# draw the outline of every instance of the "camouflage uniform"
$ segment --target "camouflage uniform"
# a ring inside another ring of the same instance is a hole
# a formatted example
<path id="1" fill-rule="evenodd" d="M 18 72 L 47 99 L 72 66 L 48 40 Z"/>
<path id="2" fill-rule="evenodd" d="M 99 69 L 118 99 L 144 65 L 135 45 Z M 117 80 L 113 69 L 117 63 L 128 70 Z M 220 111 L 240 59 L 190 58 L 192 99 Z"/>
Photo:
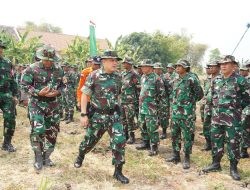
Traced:
<path id="1" fill-rule="evenodd" d="M 36 158 L 36 162 L 41 162 L 39 159 L 43 153 L 44 161 L 49 158 L 50 154 L 53 152 L 56 142 L 57 135 L 60 129 L 59 128 L 60 119 L 59 112 L 59 107 L 57 97 L 50 97 L 52 98 L 37 95 L 44 87 L 48 87 L 52 90 L 59 90 L 61 93 L 63 84 L 62 83 L 63 72 L 60 67 L 53 63 L 50 68 L 45 68 L 42 62 L 44 60 L 54 61 L 55 57 L 55 50 L 49 46 L 45 46 L 37 51 L 37 55 L 42 61 L 32 64 L 24 71 L 21 83 L 23 89 L 31 95 L 28 106 L 31 124 L 31 133 L 30 135 L 31 145 L 35 153 Z M 36 169 L 41 169 L 42 165 L 38 167 L 34 165 Z M 43 52 L 48 52 L 52 55 L 48 55 Z"/>
<path id="2" fill-rule="evenodd" d="M 141 88 L 139 100 L 139 117 L 138 121 L 141 132 L 141 136 L 143 141 L 141 145 L 136 149 L 144 149 L 150 146 L 150 150 L 149 155 L 152 156 L 157 154 L 158 152 L 159 135 L 158 128 L 158 116 L 159 110 L 161 106 L 166 107 L 166 94 L 164 84 L 160 77 L 153 72 L 149 74 L 144 74 L 141 79 Z M 153 67 L 153 63 L 149 60 L 143 60 L 141 66 L 149 66 Z"/>
<path id="3" fill-rule="evenodd" d="M 137 123 L 135 123 L 135 117 L 137 116 L 136 111 L 136 110 L 138 106 L 139 95 L 140 85 L 139 80 L 139 76 L 140 75 L 136 74 L 132 69 L 128 71 L 124 71 L 121 73 L 122 79 L 122 85 L 120 99 L 122 112 L 121 116 L 126 136 L 128 136 L 129 137 L 128 144 L 133 144 L 135 140 L 134 131 L 137 127 Z M 123 63 L 133 64 L 131 58 L 124 58 Z"/>
<path id="4" fill-rule="evenodd" d="M 0 57 L 0 109 L 1 109 L 3 113 L 4 123 L 4 131 L 3 135 L 4 137 L 4 141 L 1 149 L 10 152 L 14 152 L 15 150 L 11 143 L 12 138 L 14 134 L 16 124 L 15 117 L 16 117 L 15 112 L 15 102 L 13 97 L 17 97 L 18 93 L 17 84 L 14 78 L 13 70 L 14 70 L 12 63 L 7 59 L 1 56 Z M 6 48 L 2 42 L 1 40 L 0 42 L 0 46 L 1 50 Z"/>

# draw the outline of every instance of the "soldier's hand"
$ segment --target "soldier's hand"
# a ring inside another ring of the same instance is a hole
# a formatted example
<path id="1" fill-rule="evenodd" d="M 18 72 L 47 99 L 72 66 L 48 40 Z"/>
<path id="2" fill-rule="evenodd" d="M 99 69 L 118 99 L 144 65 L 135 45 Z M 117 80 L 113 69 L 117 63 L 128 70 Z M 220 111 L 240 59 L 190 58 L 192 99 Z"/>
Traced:
<path id="1" fill-rule="evenodd" d="M 45 93 L 45 97 L 55 97 L 59 95 L 59 91 L 55 90 L 52 90 L 46 94 Z"/>
<path id="2" fill-rule="evenodd" d="M 84 126 L 82 127 L 87 128 L 89 123 L 88 117 L 86 116 L 80 118 L 80 122 L 81 126 Z"/>
<path id="3" fill-rule="evenodd" d="M 42 88 L 38 94 L 40 96 L 44 96 L 49 93 L 50 89 L 47 85 L 45 88 L 44 86 L 43 90 Z"/>

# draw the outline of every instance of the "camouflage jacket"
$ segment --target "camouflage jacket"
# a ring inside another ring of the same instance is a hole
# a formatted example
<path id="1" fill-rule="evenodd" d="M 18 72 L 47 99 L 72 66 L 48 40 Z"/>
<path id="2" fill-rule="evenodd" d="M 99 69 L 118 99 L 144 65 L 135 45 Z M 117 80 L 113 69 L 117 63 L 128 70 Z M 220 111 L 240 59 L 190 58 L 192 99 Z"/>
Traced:
<path id="1" fill-rule="evenodd" d="M 156 74 L 155 73 L 151 73 L 148 75 L 143 75 L 141 79 L 141 88 L 139 100 L 139 112 L 140 114 L 153 115 L 157 115 L 157 114 L 160 110 L 158 109 L 162 106 L 166 106 L 166 94 L 164 84 L 160 77 Z"/>
<path id="2" fill-rule="evenodd" d="M 94 71 L 90 73 L 82 89 L 82 92 L 87 95 L 90 96 L 90 102 L 93 107 L 96 108 L 104 110 L 116 109 L 115 108 L 118 104 L 118 96 L 120 92 L 121 88 L 121 76 L 116 72 L 109 74 L 105 72 L 103 68 Z"/>
<path id="3" fill-rule="evenodd" d="M 76 83 L 77 78 L 76 80 L 76 75 L 74 73 L 70 72 L 65 72 L 67 73 L 64 73 L 63 79 L 63 83 L 65 88 L 63 89 L 75 89 L 76 85 L 77 81 Z"/>
<path id="4" fill-rule="evenodd" d="M 172 114 L 172 118 L 177 119 L 192 119 L 193 117 L 194 107 L 197 101 L 201 100 L 203 96 L 203 90 L 199 82 L 196 77 L 194 77 L 192 73 L 187 73 L 182 79 L 180 76 L 175 79 L 173 83 L 173 90 L 171 94 L 171 98 L 172 102 L 171 101 Z"/>
<path id="5" fill-rule="evenodd" d="M 220 75 L 216 77 L 216 79 L 212 81 L 211 91 L 212 99 L 212 124 L 232 126 L 236 126 L 240 124 L 242 109 L 250 105 L 250 97 L 249 93 L 250 89 L 249 84 L 246 79 L 238 74 L 234 73 L 228 78 L 224 78 L 224 77 Z"/>
<path id="6" fill-rule="evenodd" d="M 137 74 L 132 70 L 130 71 L 124 71 L 121 73 L 122 81 L 121 94 L 120 96 L 121 104 L 132 104 L 130 103 L 138 104 L 139 99 L 140 87 L 139 79 L 139 75 Z"/>
<path id="7" fill-rule="evenodd" d="M 12 64 L 8 59 L 1 57 L 0 58 L 0 93 L 11 93 L 12 96 L 16 96 L 18 95 L 17 84 L 15 80 L 14 75 L 13 69 L 14 69 Z"/>
<path id="8" fill-rule="evenodd" d="M 41 89 L 42 89 L 47 86 L 51 88 L 51 89 L 58 90 L 61 94 L 63 86 L 62 80 L 63 76 L 63 70 L 58 66 L 54 64 L 52 66 L 50 69 L 46 69 L 43 65 L 44 64 L 40 61 L 41 62 L 36 62 L 30 65 L 24 72 L 22 76 L 21 85 L 25 92 L 27 92 L 33 96 L 37 96 Z"/>
<path id="9" fill-rule="evenodd" d="M 172 88 L 170 84 L 170 80 L 168 78 L 167 79 L 165 74 L 161 74 L 163 75 L 160 75 L 160 77 L 162 80 L 164 84 L 166 96 L 166 102 L 165 102 L 167 107 L 169 107 L 169 98 Z"/>

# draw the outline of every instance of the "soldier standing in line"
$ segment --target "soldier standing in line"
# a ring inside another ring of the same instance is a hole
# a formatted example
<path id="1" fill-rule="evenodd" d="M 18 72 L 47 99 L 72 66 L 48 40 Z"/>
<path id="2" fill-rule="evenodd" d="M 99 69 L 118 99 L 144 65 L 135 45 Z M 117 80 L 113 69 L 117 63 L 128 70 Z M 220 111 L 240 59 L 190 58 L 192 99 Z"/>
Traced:
<path id="1" fill-rule="evenodd" d="M 160 77 L 155 73 L 153 71 L 153 67 L 154 65 L 150 59 L 144 59 L 141 64 L 143 75 L 141 79 L 141 88 L 139 100 L 139 116 L 138 121 L 141 132 L 142 142 L 140 146 L 136 147 L 137 150 L 141 150 L 150 149 L 149 156 L 154 156 L 158 154 L 159 135 L 158 128 L 158 115 L 161 106 L 165 107 L 166 103 L 166 96 L 164 84 Z"/>
<path id="2" fill-rule="evenodd" d="M 140 89 L 139 76 L 132 68 L 133 64 L 134 64 L 132 58 L 128 57 L 125 57 L 122 62 L 123 66 L 123 68 L 126 70 L 121 73 L 122 79 L 122 85 L 120 98 L 122 113 L 121 115 L 122 121 L 124 128 L 127 141 L 127 144 L 133 144 L 135 141 L 135 136 L 134 132 L 137 128 L 135 121 L 135 117 L 137 116 L 136 111 L 139 104 L 138 105 Z"/>
<path id="3" fill-rule="evenodd" d="M 63 81 L 64 86 L 63 91 L 63 93 L 65 101 L 65 114 L 66 122 L 64 123 L 68 124 L 72 122 L 73 122 L 74 111 L 75 103 L 75 89 L 76 81 L 75 76 L 70 69 L 70 65 L 69 63 L 65 63 Z"/>
<path id="4" fill-rule="evenodd" d="M 243 127 L 242 135 L 241 148 L 241 152 L 240 157 L 243 158 L 249 158 L 249 154 L 248 154 L 247 150 L 250 146 L 250 106 L 247 106 L 242 112 L 242 129 Z M 250 62 L 247 62 L 245 66 L 241 68 L 240 67 L 240 72 L 242 76 L 246 78 L 247 81 L 250 85 L 250 78 L 249 74 Z"/>
<path id="5" fill-rule="evenodd" d="M 203 130 L 203 134 L 205 138 L 206 142 L 206 143 L 203 149 L 201 150 L 207 151 L 211 150 L 212 146 L 211 145 L 211 132 L 210 134 L 211 126 L 212 108 L 212 103 L 211 90 L 211 86 L 212 80 L 213 80 L 219 75 L 220 69 L 218 62 L 213 62 L 206 65 L 211 68 L 210 69 L 209 73 L 212 75 L 208 76 L 206 83 L 204 85 L 204 115 Z"/>
<path id="6" fill-rule="evenodd" d="M 240 158 L 240 145 L 241 133 L 242 129 L 241 122 L 242 109 L 250 105 L 250 87 L 245 78 L 235 73 L 235 58 L 230 55 L 226 55 L 223 59 L 219 61 L 221 72 L 221 76 L 218 76 L 213 82 L 211 87 L 212 101 L 212 119 L 211 130 L 212 152 L 212 164 L 202 170 L 205 172 L 209 172 L 212 171 L 221 170 L 220 163 L 224 153 L 224 144 L 227 143 L 227 150 L 228 158 L 230 162 L 230 174 L 234 180 L 240 180 L 240 176 L 237 168 L 238 162 Z"/>
<path id="7" fill-rule="evenodd" d="M 121 78 L 117 72 L 118 61 L 122 59 L 118 57 L 116 51 L 106 50 L 101 58 L 102 63 L 103 67 L 91 73 L 88 77 L 82 89 L 81 106 L 81 125 L 88 128 L 87 129 L 84 139 L 81 143 L 79 149 L 79 154 L 74 164 L 74 167 L 79 168 L 81 167 L 86 154 L 92 149 L 101 138 L 107 130 L 109 134 L 111 139 L 112 154 L 113 154 L 112 164 L 115 165 L 115 171 L 113 177 L 122 183 L 126 184 L 129 183 L 129 179 L 122 174 L 122 168 L 125 161 L 125 150 L 126 138 L 124 133 L 124 129 L 121 123 L 120 118 L 120 107 L 118 104 L 118 96 L 120 92 L 121 88 Z M 87 105 L 88 103 L 88 97 L 90 97 L 90 101 L 91 113 L 88 113 Z"/>
<path id="8" fill-rule="evenodd" d="M 55 147 L 57 135 L 59 131 L 59 125 L 60 121 L 59 108 L 57 97 L 61 94 L 63 83 L 62 84 L 63 71 L 55 62 L 57 59 L 55 49 L 48 45 L 46 45 L 39 49 L 38 48 L 36 55 L 41 61 L 33 63 L 27 68 L 23 74 L 21 82 L 22 88 L 31 95 L 29 101 L 28 107 L 31 125 L 31 131 L 30 135 L 31 145 L 34 151 L 35 155 L 35 159 L 34 168 L 37 170 L 41 170 L 43 166 L 53 166 L 54 164 L 50 158 L 51 153 L 53 152 Z"/>
<path id="9" fill-rule="evenodd" d="M 4 129 L 3 131 L 4 141 L 2 145 L 2 150 L 10 152 L 15 152 L 16 150 L 11 143 L 14 133 L 16 124 L 15 117 L 16 119 L 15 110 L 15 106 L 18 101 L 17 97 L 18 93 L 17 84 L 14 77 L 14 68 L 12 64 L 8 59 L 3 57 L 3 53 L 6 48 L 5 44 L 0 39 L 0 109 L 1 109 L 3 113 L 4 123 Z"/>
<path id="10" fill-rule="evenodd" d="M 161 106 L 159 110 L 158 117 L 159 123 L 162 128 L 162 133 L 160 137 L 160 139 L 166 139 L 167 137 L 167 128 L 169 125 L 169 115 L 170 117 L 169 108 L 169 94 L 171 89 L 170 86 L 169 81 L 165 76 L 165 74 L 163 74 L 163 68 L 161 63 L 155 63 L 154 66 L 154 71 L 162 80 L 164 84 L 166 96 L 166 102 L 165 106 Z"/>
<path id="11" fill-rule="evenodd" d="M 192 152 L 193 139 L 194 131 L 193 119 L 194 113 L 194 107 L 197 101 L 201 100 L 203 96 L 203 91 L 198 81 L 194 78 L 192 73 L 190 73 L 190 63 L 186 60 L 179 60 L 176 64 L 176 71 L 180 77 L 175 78 L 173 85 L 173 89 L 171 95 L 171 101 L 172 99 L 171 106 L 172 114 L 171 118 L 172 132 L 171 131 L 172 137 L 172 143 L 173 153 L 172 157 L 169 158 L 165 161 L 177 163 L 181 161 L 180 157 L 181 143 L 181 132 L 184 140 L 184 146 L 183 150 L 185 154 L 183 165 L 183 169 L 187 169 L 190 168 L 190 155 Z"/>

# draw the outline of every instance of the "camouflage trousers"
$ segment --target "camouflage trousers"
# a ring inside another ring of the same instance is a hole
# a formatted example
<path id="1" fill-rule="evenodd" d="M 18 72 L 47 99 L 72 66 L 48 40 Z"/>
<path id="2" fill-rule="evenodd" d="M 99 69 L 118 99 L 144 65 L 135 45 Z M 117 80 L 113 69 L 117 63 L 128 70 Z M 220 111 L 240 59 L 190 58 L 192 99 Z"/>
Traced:
<path id="1" fill-rule="evenodd" d="M 74 108 L 76 103 L 75 100 L 75 93 L 74 89 L 70 89 L 68 90 L 66 89 L 64 93 L 65 103 L 64 107 L 65 109 L 65 114 L 72 115 L 74 114 Z"/>
<path id="2" fill-rule="evenodd" d="M 60 129 L 59 128 L 60 119 L 59 112 L 59 106 L 57 100 L 56 100 L 49 102 L 42 101 L 32 98 L 31 98 L 29 102 L 29 114 L 31 126 L 31 130 L 30 137 L 31 145 L 34 151 L 38 149 L 40 149 L 44 152 L 45 152 L 49 149 L 55 150 L 54 149 L 58 133 Z"/>
<path id="3" fill-rule="evenodd" d="M 186 154 L 191 154 L 192 152 L 192 147 L 194 140 L 194 129 L 193 118 L 189 119 L 172 119 L 171 126 L 172 145 L 173 150 L 178 151 L 182 150 L 181 149 L 181 133 L 184 141 L 184 145 L 183 150 Z"/>
<path id="4" fill-rule="evenodd" d="M 245 117 L 242 122 L 242 129 L 243 127 L 242 135 L 242 139 L 241 146 L 242 148 L 246 148 L 250 147 L 250 115 L 249 115 L 245 116 Z"/>
<path id="5" fill-rule="evenodd" d="M 160 112 L 158 117 L 159 123 L 159 124 L 162 128 L 163 129 L 167 129 L 167 128 L 169 125 L 169 111 L 167 108 L 167 111 L 166 109 L 164 113 L 164 111 Z"/>
<path id="6" fill-rule="evenodd" d="M 211 137 L 211 132 L 210 134 L 211 126 L 211 115 L 206 113 L 204 115 L 203 130 L 203 134 L 205 138 L 206 139 L 210 139 Z"/>
<path id="7" fill-rule="evenodd" d="M 13 136 L 14 134 L 16 123 L 15 119 L 16 117 L 15 112 L 16 114 L 15 107 L 15 103 L 11 94 L 9 93 L 1 93 L 0 91 L 0 109 L 1 109 L 3 113 L 4 123 L 4 134 L 3 132 L 4 137 L 9 136 Z"/>
<path id="8" fill-rule="evenodd" d="M 125 132 L 131 132 L 137 129 L 137 125 L 135 121 L 136 113 L 136 108 L 134 104 L 122 104 L 121 109 L 122 110 L 121 115 L 122 123 L 124 127 Z"/>
<path id="9" fill-rule="evenodd" d="M 157 115 L 151 115 L 139 114 L 138 123 L 139 121 L 139 127 L 141 131 L 141 134 L 142 140 L 146 141 L 150 141 L 150 145 L 157 145 L 159 142 L 159 134 L 158 130 Z"/>
<path id="10" fill-rule="evenodd" d="M 61 96 L 58 97 L 59 111 L 60 115 L 64 115 L 63 114 L 65 107 L 65 100 L 64 95 L 62 92 Z"/>
<path id="11" fill-rule="evenodd" d="M 240 148 L 239 150 L 240 145 L 241 131 L 241 127 L 239 126 L 232 126 L 220 125 L 216 125 L 212 124 L 211 127 L 211 134 L 212 150 L 212 154 L 213 158 L 215 156 L 221 158 L 223 157 L 224 153 L 224 144 L 228 145 L 227 146 L 227 151 L 228 159 L 231 160 L 236 160 L 240 158 Z"/>
<path id="12" fill-rule="evenodd" d="M 102 114 L 95 112 L 93 116 L 90 118 L 88 127 L 85 134 L 84 139 L 80 144 L 79 149 L 80 154 L 86 155 L 89 151 L 93 150 L 92 149 L 97 143 L 101 138 L 106 131 L 107 131 L 111 139 L 112 157 L 112 164 L 114 165 L 121 164 L 125 163 L 125 149 L 126 139 L 123 126 L 120 122 L 120 117 L 119 115 L 115 113 L 114 115 L 108 115 Z"/>
<path id="13" fill-rule="evenodd" d="M 204 117 L 204 112 L 205 104 L 201 104 L 200 107 L 200 109 L 201 121 L 204 122 L 205 116 Z"/>

